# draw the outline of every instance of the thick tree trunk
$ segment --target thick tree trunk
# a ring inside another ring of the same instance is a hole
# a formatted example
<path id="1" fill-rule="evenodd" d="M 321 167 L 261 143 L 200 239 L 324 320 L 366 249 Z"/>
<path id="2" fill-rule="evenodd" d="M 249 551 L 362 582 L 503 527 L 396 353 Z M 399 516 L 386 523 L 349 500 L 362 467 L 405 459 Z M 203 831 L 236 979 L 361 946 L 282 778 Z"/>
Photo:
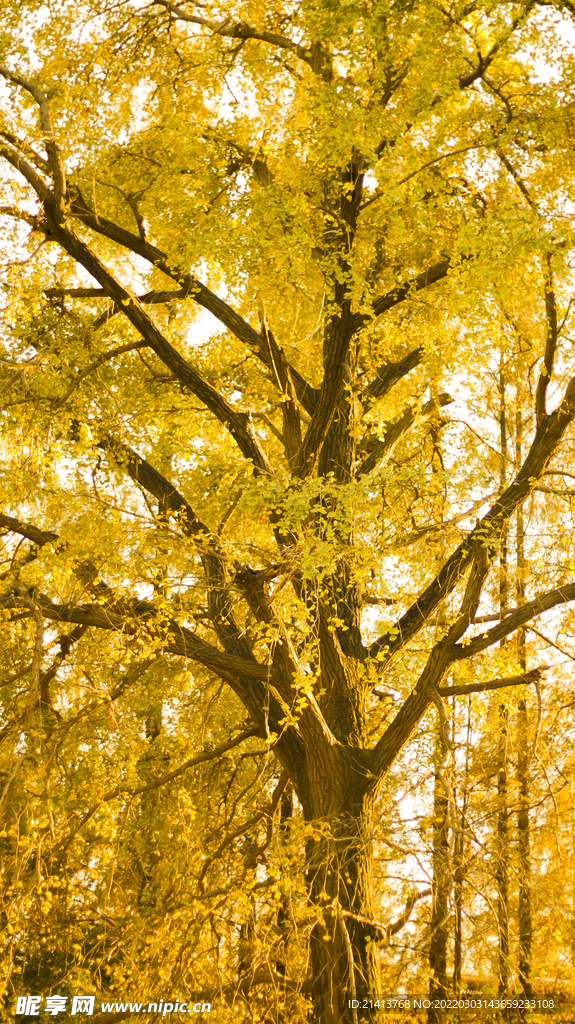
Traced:
<path id="1" fill-rule="evenodd" d="M 369 794 L 369 778 L 353 769 L 350 778 L 324 777 L 321 788 L 316 789 L 315 807 L 304 807 L 306 819 L 316 827 L 307 845 L 307 882 L 310 901 L 318 916 L 310 937 L 310 950 L 312 981 L 313 1024 L 337 1024 L 344 1019 L 358 1023 L 368 1019 L 364 1010 L 349 1004 L 372 998 L 380 993 L 380 982 L 378 942 L 384 937 L 374 921 L 375 917 L 373 894 L 372 798 Z"/>
<path id="2" fill-rule="evenodd" d="M 310 898 L 318 913 L 318 919 L 311 933 L 310 950 L 313 980 L 313 1021 L 319 1024 L 336 1024 L 344 1019 L 353 1019 L 349 1003 L 372 999 L 380 993 L 378 940 L 382 938 L 381 932 L 373 925 L 374 917 L 372 882 L 372 855 L 369 814 L 358 819 L 345 816 L 333 823 L 330 835 L 308 844 L 308 875 Z M 359 1010 L 357 1021 L 366 1020 L 365 1011 Z"/>

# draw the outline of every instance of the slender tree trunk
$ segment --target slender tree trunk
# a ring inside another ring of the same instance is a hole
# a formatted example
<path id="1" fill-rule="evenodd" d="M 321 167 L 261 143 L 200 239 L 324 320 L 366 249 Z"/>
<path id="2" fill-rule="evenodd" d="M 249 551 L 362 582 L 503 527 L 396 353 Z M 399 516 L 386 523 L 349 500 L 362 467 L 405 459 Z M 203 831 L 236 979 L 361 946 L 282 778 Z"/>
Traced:
<path id="1" fill-rule="evenodd" d="M 452 888 L 452 852 L 449 845 L 450 815 L 450 805 L 445 776 L 448 748 L 448 736 L 444 734 L 444 726 L 438 713 L 436 739 L 433 823 L 433 841 L 432 864 L 433 869 L 431 925 L 428 957 L 429 963 L 429 991 L 430 1001 L 446 998 L 448 993 L 447 962 L 447 950 L 449 935 L 449 900 Z M 445 471 L 438 432 L 433 422 L 430 426 L 430 435 L 433 447 L 432 472 Z M 428 1012 L 428 1023 L 434 1024 L 445 1015 L 431 1006 Z M 445 486 L 439 503 L 445 508 Z"/>
<path id="2" fill-rule="evenodd" d="M 433 870 L 431 931 L 429 947 L 429 959 L 430 981 L 429 988 L 430 1000 L 446 998 L 448 993 L 447 966 L 447 946 L 449 935 L 449 898 L 452 884 L 449 842 L 449 800 L 441 768 L 444 740 L 441 734 L 441 723 L 438 716 L 438 729 L 436 747 L 436 759 L 437 767 L 435 775 L 433 821 L 433 851 L 432 858 Z M 440 1019 L 437 1011 L 431 1007 L 428 1012 L 428 1022 L 434 1022 Z"/>
<path id="3" fill-rule="evenodd" d="M 528 759 L 528 721 L 526 700 L 522 699 L 519 704 L 518 715 L 518 738 L 519 746 L 518 769 L 519 795 L 518 828 L 519 878 L 519 901 L 518 914 L 519 936 L 519 977 L 525 995 L 530 997 L 532 989 L 530 978 L 532 942 L 532 910 L 531 887 L 529 796 Z"/>
<path id="4" fill-rule="evenodd" d="M 238 949 L 238 982 L 255 972 L 256 940 L 256 932 L 257 924 L 255 902 L 252 896 L 250 909 L 246 920 L 241 924 L 240 929 Z"/>
<path id="5" fill-rule="evenodd" d="M 463 956 L 463 876 L 464 844 L 463 840 L 464 832 L 464 815 L 463 810 L 461 816 L 460 830 L 455 838 L 454 851 L 454 954 L 453 977 L 453 987 L 454 995 L 458 996 L 461 990 L 461 980 Z"/>
<path id="6" fill-rule="evenodd" d="M 508 798 L 508 714 L 506 701 L 502 700 L 499 704 L 498 729 L 498 780 L 496 854 L 495 873 L 497 888 L 497 909 L 499 946 L 498 965 L 498 993 L 505 994 L 508 985 L 509 943 L 509 871 Z M 504 490 L 507 480 L 507 451 L 506 391 L 503 368 L 500 366 L 499 380 L 500 412 L 499 410 L 501 455 L 500 464 L 500 490 Z M 508 536 L 506 528 L 501 535 L 499 566 L 499 612 L 502 619 L 506 613 L 508 608 Z M 506 642 L 504 638 L 500 643 L 501 650 L 505 650 Z"/>
<path id="7" fill-rule="evenodd" d="M 508 786 L 507 745 L 508 735 L 508 716 L 506 704 L 501 703 L 499 707 L 498 780 L 497 837 L 496 863 L 497 909 L 499 945 L 498 968 L 498 992 L 503 995 L 508 989 L 509 941 L 509 869 Z"/>
<path id="8" fill-rule="evenodd" d="M 517 726 L 518 744 L 518 777 L 519 799 L 518 822 L 519 895 L 518 906 L 519 953 L 519 979 L 526 996 L 530 996 L 532 989 L 530 978 L 532 945 L 532 907 L 531 890 L 529 792 L 529 746 L 527 701 L 523 698 L 519 701 Z M 523 604 L 525 599 L 525 574 L 524 523 L 523 508 L 519 507 L 517 516 L 517 606 Z M 519 667 L 522 672 L 526 671 L 527 663 L 525 629 L 519 629 L 517 638 Z M 520 410 L 518 408 L 516 422 L 516 448 L 517 464 L 520 464 L 521 456 L 523 423 Z"/>
<path id="9" fill-rule="evenodd" d="M 289 893 L 289 882 L 286 878 L 287 885 L 278 907 L 277 916 L 277 925 L 279 936 L 275 958 L 275 967 L 278 974 L 285 977 L 289 972 L 289 955 L 291 931 L 291 897 Z M 282 795 L 279 812 L 278 832 L 280 847 L 285 847 L 294 813 L 294 794 L 292 786 L 288 785 Z M 282 1002 L 277 1011 L 277 1024 L 290 1024 L 296 1014 L 294 1006 L 294 994 L 286 991 Z"/>
<path id="10" fill-rule="evenodd" d="M 133 869 L 138 891 L 137 902 L 141 907 L 154 902 L 154 882 L 159 856 L 149 840 L 150 832 L 147 823 L 156 817 L 160 795 L 158 789 L 142 793 L 138 814 L 140 825 L 133 833 L 134 848 Z M 146 739 L 152 744 L 162 732 L 163 722 L 163 709 L 161 701 L 155 701 L 148 707 L 145 723 Z M 137 766 L 139 782 L 146 784 L 150 781 L 151 771 L 158 766 L 157 756 L 150 757 L 147 751 L 139 760 Z M 111 708 L 108 715 L 114 716 Z M 109 723 L 115 728 L 112 718 Z M 153 668 L 150 675 L 153 679 Z M 109 891 L 112 883 L 110 878 Z"/>
<path id="11" fill-rule="evenodd" d="M 460 995 L 463 958 L 463 889 L 465 874 L 464 862 L 465 858 L 465 831 L 468 795 L 469 754 L 471 737 L 471 697 L 468 695 L 467 712 L 466 749 L 462 794 L 462 802 L 460 820 L 460 827 L 455 837 L 453 874 L 454 880 L 454 954 L 453 981 L 453 991 L 456 996 Z"/>
<path id="12" fill-rule="evenodd" d="M 277 917 L 277 923 L 280 934 L 280 940 L 278 946 L 278 952 L 276 960 L 276 971 L 285 976 L 290 914 L 289 907 L 289 897 L 286 893 L 282 898 L 278 908 Z M 280 803 L 279 830 L 280 843 L 285 837 L 293 816 L 293 788 L 289 785 L 284 792 Z"/>
<path id="13" fill-rule="evenodd" d="M 571 908 L 570 942 L 571 964 L 570 995 L 572 1000 L 575 1000 L 575 791 L 574 780 L 572 776 L 569 783 L 570 794 L 569 801 L 570 833 L 570 849 L 571 853 L 570 860 L 570 896 Z"/>

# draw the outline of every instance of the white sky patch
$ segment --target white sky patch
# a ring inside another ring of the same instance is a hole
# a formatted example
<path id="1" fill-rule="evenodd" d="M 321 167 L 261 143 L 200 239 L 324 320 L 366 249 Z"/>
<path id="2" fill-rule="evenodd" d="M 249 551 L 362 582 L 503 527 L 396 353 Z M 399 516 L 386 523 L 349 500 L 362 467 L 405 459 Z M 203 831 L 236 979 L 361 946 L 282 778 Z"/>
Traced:
<path id="1" fill-rule="evenodd" d="M 565 50 L 575 56 L 575 23 L 568 17 L 557 11 L 539 12 L 539 18 L 549 25 L 551 22 L 554 31 L 564 45 L 560 57 L 565 57 Z M 531 61 L 531 55 L 528 49 L 524 48 L 516 54 L 517 58 L 525 63 L 530 64 L 532 81 L 542 83 L 557 83 L 561 81 L 561 68 L 558 61 Z"/>

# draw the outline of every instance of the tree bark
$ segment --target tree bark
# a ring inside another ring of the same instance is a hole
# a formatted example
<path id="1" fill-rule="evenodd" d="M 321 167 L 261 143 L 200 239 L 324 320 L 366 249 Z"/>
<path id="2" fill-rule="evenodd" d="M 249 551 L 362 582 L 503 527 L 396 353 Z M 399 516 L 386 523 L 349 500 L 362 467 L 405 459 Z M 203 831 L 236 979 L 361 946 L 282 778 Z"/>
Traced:
<path id="1" fill-rule="evenodd" d="M 444 741 L 441 735 L 442 724 L 438 716 L 437 721 L 436 760 L 437 766 L 435 776 L 433 817 L 433 851 L 432 856 L 433 872 L 431 930 L 429 946 L 429 969 L 430 973 L 429 992 L 429 1000 L 445 999 L 448 994 L 447 965 L 447 947 L 450 929 L 449 914 L 449 899 L 452 887 L 451 862 L 449 843 L 449 801 L 441 765 L 443 758 Z M 441 1013 L 432 1007 L 428 1011 L 428 1021 L 433 1024 L 441 1019 Z"/>
<path id="2" fill-rule="evenodd" d="M 459 831 L 455 839 L 454 850 L 454 951 L 453 974 L 453 990 L 455 997 L 459 996 L 461 989 L 461 981 L 463 958 L 463 883 L 464 877 L 463 870 L 464 848 L 463 834 L 464 822 L 464 814 L 462 811 Z"/>
<path id="3" fill-rule="evenodd" d="M 529 800 L 529 756 L 528 717 L 526 700 L 522 698 L 519 703 L 517 727 L 518 759 L 517 771 L 519 794 L 519 806 L 517 822 L 519 869 L 518 930 L 519 932 L 519 979 L 525 996 L 530 997 L 532 993 L 531 979 L 532 923 Z M 524 519 L 522 506 L 517 512 L 517 606 L 525 603 L 525 575 L 526 567 L 524 545 Z M 518 659 L 521 670 L 526 672 L 527 660 L 525 629 L 520 629 L 517 635 Z M 518 410 L 516 420 L 516 454 L 519 465 L 521 457 L 523 422 L 520 409 Z"/>
<path id="4" fill-rule="evenodd" d="M 453 874 L 454 880 L 454 949 L 453 990 L 455 995 L 459 996 L 461 989 L 461 981 L 463 958 L 463 891 L 465 875 L 465 856 L 466 850 L 465 831 L 468 797 L 469 765 L 469 757 L 471 738 L 471 699 L 468 695 L 467 712 L 466 739 L 466 750 L 460 820 L 460 827 L 455 837 Z"/>
<path id="5" fill-rule="evenodd" d="M 519 799 L 518 822 L 519 888 L 518 922 L 519 932 L 519 979 L 525 996 L 530 997 L 533 991 L 530 978 L 532 946 L 532 910 L 531 887 L 529 798 L 528 755 L 528 721 L 526 700 L 522 699 L 519 704 L 518 715 L 518 743 L 519 747 L 518 766 Z"/>
<path id="6" fill-rule="evenodd" d="M 286 961 L 289 938 L 289 923 L 290 917 L 289 896 L 284 894 L 279 905 L 277 915 L 277 923 L 280 936 L 276 961 L 276 970 L 280 975 L 286 976 Z M 285 839 L 293 816 L 293 790 L 290 784 L 284 792 L 281 798 L 278 828 L 280 844 Z"/>
<path id="7" fill-rule="evenodd" d="M 349 770 L 338 786 L 335 776 L 326 774 L 321 787 L 314 787 L 315 806 L 303 807 L 306 820 L 315 826 L 313 835 L 307 842 L 307 883 L 310 902 L 317 916 L 310 938 L 313 1020 L 317 1024 L 338 1024 L 343 1019 L 353 1019 L 348 1001 L 369 999 L 380 993 L 380 978 L 378 942 L 384 938 L 381 927 L 375 922 L 372 829 L 373 800 L 369 778 L 353 769 L 350 757 Z M 358 1023 L 372 1018 L 362 1010 L 356 1015 Z M 335 802 L 340 806 L 332 812 Z"/>
<path id="8" fill-rule="evenodd" d="M 507 991 L 508 983 L 509 943 L 509 873 L 508 869 L 509 853 L 508 818 L 508 715 L 506 702 L 500 701 L 498 711 L 498 780 L 495 872 L 497 890 L 497 910 L 499 949 L 498 954 L 498 992 L 502 995 Z M 502 365 L 500 365 L 499 378 L 499 389 L 500 407 L 499 411 L 501 455 L 500 462 L 500 487 L 502 491 L 506 487 L 507 449 L 506 383 Z M 501 538 L 499 560 L 499 612 L 502 620 L 508 609 L 508 532 L 504 527 Z M 501 638 L 500 647 L 503 653 L 507 644 L 506 638 Z"/>
<path id="9" fill-rule="evenodd" d="M 501 996 L 508 988 L 509 942 L 509 882 L 508 787 L 507 745 L 508 729 L 508 717 L 506 704 L 501 703 L 499 707 L 498 770 L 497 817 L 495 871 L 497 890 L 497 911 L 499 944 L 498 959 L 498 991 Z"/>

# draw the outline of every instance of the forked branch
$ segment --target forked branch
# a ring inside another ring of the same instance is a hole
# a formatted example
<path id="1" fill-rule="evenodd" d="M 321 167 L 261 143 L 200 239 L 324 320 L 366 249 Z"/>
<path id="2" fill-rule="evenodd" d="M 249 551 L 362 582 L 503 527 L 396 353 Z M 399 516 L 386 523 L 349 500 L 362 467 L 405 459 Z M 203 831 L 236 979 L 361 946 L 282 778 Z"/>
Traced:
<path id="1" fill-rule="evenodd" d="M 48 163 L 54 187 L 53 194 L 54 207 L 60 218 L 63 214 L 66 185 L 65 168 L 54 135 L 48 98 L 44 92 L 34 83 L 23 76 L 0 65 L 0 75 L 9 81 L 23 89 L 31 95 L 38 105 L 42 132 L 42 137 L 48 157 Z"/>
<path id="2" fill-rule="evenodd" d="M 370 656 L 386 661 L 422 628 L 443 598 L 454 589 L 466 570 L 477 547 L 484 547 L 496 543 L 505 525 L 534 489 L 555 453 L 563 436 L 575 417 L 575 377 L 569 383 L 562 402 L 554 412 L 546 416 L 537 429 L 531 447 L 523 465 L 512 482 L 453 553 L 418 599 L 388 632 L 372 643 L 369 649 Z"/>
<path id="3" fill-rule="evenodd" d="M 206 406 L 229 431 L 246 459 L 250 460 L 257 471 L 270 474 L 271 470 L 266 456 L 256 438 L 248 414 L 235 410 L 198 371 L 194 369 L 166 339 L 137 298 L 125 289 L 108 270 L 93 251 L 67 227 L 51 217 L 49 204 L 46 205 L 52 235 L 72 257 L 89 272 L 121 309 L 143 339 L 180 382 L 190 388 L 193 394 Z"/>

